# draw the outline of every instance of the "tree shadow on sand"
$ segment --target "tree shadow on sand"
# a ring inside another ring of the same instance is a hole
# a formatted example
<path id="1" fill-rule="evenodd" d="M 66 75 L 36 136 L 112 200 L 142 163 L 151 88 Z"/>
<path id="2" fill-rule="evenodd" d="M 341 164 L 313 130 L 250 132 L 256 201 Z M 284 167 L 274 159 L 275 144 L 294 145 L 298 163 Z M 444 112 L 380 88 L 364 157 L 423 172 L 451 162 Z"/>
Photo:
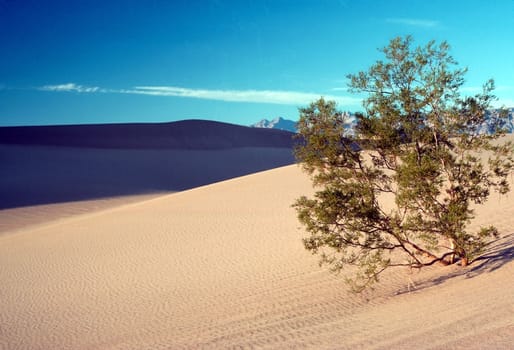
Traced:
<path id="1" fill-rule="evenodd" d="M 444 273 L 444 270 L 440 270 L 443 274 L 437 277 L 422 280 L 410 283 L 405 287 L 395 293 L 397 295 L 418 291 L 438 285 L 457 277 L 466 276 L 463 278 L 473 278 L 484 273 L 494 272 L 510 262 L 514 260 L 514 233 L 510 233 L 490 243 L 488 248 L 484 254 L 476 259 L 472 264 L 465 268 L 458 266 L 452 266 L 452 272 Z"/>
<path id="2" fill-rule="evenodd" d="M 469 279 L 483 272 L 492 272 L 500 268 L 514 259 L 514 232 L 504 237 L 495 241 L 485 254 L 475 260 L 476 266 L 473 266 L 470 271 L 466 274 Z"/>

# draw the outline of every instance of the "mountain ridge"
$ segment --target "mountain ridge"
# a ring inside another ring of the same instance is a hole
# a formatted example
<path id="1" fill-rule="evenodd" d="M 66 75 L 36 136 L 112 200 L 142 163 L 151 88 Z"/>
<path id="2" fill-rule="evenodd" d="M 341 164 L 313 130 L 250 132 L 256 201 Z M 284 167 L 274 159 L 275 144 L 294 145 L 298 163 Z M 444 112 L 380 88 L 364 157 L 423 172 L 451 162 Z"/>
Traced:
<path id="1" fill-rule="evenodd" d="M 284 130 L 262 129 L 214 121 L 194 119 L 162 123 L 87 124 L 75 125 L 27 126 L 0 127 L 0 144 L 31 145 L 57 146 L 87 148 L 142 149 L 223 149 L 247 147 L 270 147 L 289 148 L 293 146 L 292 133 Z"/>
<path id="2" fill-rule="evenodd" d="M 277 117 L 271 120 L 265 119 L 263 119 L 258 122 L 251 125 L 250 126 L 254 128 L 275 129 L 288 131 L 296 133 L 297 131 L 296 126 L 296 122 L 292 120 L 285 119 L 281 117 Z"/>
<path id="3" fill-rule="evenodd" d="M 296 122 L 292 120 L 285 119 L 281 117 L 276 118 L 271 120 L 263 119 L 258 122 L 251 125 L 250 126 L 254 128 L 273 129 L 282 130 L 286 130 L 297 133 Z M 498 113 L 502 110 L 506 110 L 508 115 L 506 123 L 504 126 L 508 133 L 514 133 L 514 107 L 509 107 L 507 108 L 493 108 L 486 111 L 487 115 L 490 116 L 494 115 Z M 356 124 L 355 112 L 344 112 L 348 118 L 348 121 L 345 127 L 348 129 L 353 129 Z M 487 122 L 483 127 L 483 132 L 488 132 L 488 127 Z"/>

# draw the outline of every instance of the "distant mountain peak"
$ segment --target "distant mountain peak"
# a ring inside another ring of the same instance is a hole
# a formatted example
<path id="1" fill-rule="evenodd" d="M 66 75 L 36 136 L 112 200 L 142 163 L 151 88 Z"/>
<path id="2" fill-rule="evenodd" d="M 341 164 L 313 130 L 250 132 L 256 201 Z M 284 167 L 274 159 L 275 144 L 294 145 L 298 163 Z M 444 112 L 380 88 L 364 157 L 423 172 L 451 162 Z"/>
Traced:
<path id="1" fill-rule="evenodd" d="M 279 116 L 271 120 L 265 119 L 249 126 L 256 128 L 278 129 L 297 133 L 296 122 L 291 120 L 285 119 Z M 508 114 L 507 120 L 505 120 L 505 125 L 503 126 L 508 133 L 514 133 L 514 107 L 503 108 L 506 109 Z M 356 114 L 352 112 L 347 111 L 343 113 L 347 116 L 347 120 L 345 124 L 345 128 L 352 130 L 355 126 L 357 122 L 355 115 Z M 487 111 L 487 115 L 490 116 L 499 113 L 500 108 L 492 108 Z M 483 125 L 482 132 L 489 132 L 487 128 L 487 123 Z"/>
<path id="2" fill-rule="evenodd" d="M 265 128 L 285 130 L 287 131 L 296 132 L 296 122 L 291 120 L 285 119 L 281 117 L 277 117 L 271 120 L 271 121 L 267 119 L 263 119 L 260 121 L 256 123 L 251 125 L 251 127 L 260 128 Z"/>

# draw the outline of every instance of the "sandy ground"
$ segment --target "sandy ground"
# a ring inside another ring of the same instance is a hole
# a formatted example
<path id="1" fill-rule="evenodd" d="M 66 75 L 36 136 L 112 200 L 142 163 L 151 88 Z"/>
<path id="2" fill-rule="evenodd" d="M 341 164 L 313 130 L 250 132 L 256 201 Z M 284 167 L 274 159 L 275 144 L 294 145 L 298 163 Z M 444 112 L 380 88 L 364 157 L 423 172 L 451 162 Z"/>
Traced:
<path id="1" fill-rule="evenodd" d="M 291 148 L 261 147 L 247 147 L 227 149 L 187 150 L 163 149 L 107 149 L 39 146 L 29 145 L 0 145 L 0 218 L 0 235 L 47 222 L 106 209 L 212 183 L 293 163 L 294 159 Z"/>
<path id="2" fill-rule="evenodd" d="M 312 193 L 310 182 L 297 166 L 292 165 L 165 196 L 34 226 L 0 237 L 0 349 L 157 349 L 212 348 L 413 349 L 511 349 L 514 338 L 514 194 L 500 199 L 494 196 L 480 211 L 476 224 L 496 224 L 503 237 L 493 245 L 487 258 L 464 269 L 457 267 L 425 269 L 419 274 L 397 269 L 385 275 L 376 290 L 359 295 L 349 294 L 342 278 L 317 267 L 317 259 L 304 250 L 301 241 L 303 235 L 290 204 L 300 195 Z M 411 281 L 417 286 L 409 292 L 407 286 Z"/>
<path id="3" fill-rule="evenodd" d="M 48 223 L 55 224 L 59 221 L 65 219 L 93 213 L 127 204 L 139 202 L 158 197 L 170 193 L 164 192 L 122 196 L 58 203 L 45 204 L 0 210 L 0 236 L 7 234 L 12 234 L 28 228 L 39 226 Z"/>

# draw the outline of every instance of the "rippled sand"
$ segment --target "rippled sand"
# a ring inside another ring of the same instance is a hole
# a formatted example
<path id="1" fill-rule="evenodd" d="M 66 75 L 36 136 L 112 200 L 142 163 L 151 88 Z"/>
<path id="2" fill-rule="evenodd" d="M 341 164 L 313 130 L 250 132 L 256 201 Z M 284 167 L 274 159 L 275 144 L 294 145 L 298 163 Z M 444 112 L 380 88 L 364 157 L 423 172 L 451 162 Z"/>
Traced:
<path id="1" fill-rule="evenodd" d="M 385 275 L 376 290 L 360 295 L 349 294 L 342 278 L 319 268 L 316 258 L 304 250 L 301 241 L 303 234 L 291 205 L 297 196 L 313 193 L 309 179 L 293 165 L 147 200 L 34 225 L 0 236 L 0 349 L 131 349 L 240 348 L 435 349 L 510 349 L 514 339 L 514 195 L 502 198 L 494 197 L 480 210 L 476 224 L 496 224 L 503 238 L 494 244 L 488 257 L 463 270 L 459 266 L 426 269 L 418 274 L 396 269 Z"/>

